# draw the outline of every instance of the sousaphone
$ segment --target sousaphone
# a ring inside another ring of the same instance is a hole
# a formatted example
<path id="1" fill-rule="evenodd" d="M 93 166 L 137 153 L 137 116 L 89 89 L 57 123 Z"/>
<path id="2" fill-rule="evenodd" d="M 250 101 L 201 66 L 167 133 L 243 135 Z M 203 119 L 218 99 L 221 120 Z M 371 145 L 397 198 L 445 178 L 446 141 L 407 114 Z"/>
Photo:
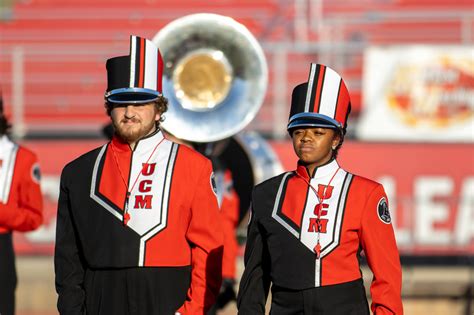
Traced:
<path id="1" fill-rule="evenodd" d="M 161 125 L 164 130 L 177 138 L 190 142 L 208 156 L 218 157 L 233 173 L 234 186 L 240 198 L 241 217 L 248 210 L 251 188 L 256 184 L 282 170 L 280 164 L 267 142 L 256 133 L 238 133 L 251 122 L 258 112 L 263 102 L 267 87 L 268 71 L 266 60 L 261 46 L 246 27 L 229 17 L 213 14 L 193 14 L 172 21 L 156 34 L 153 40 L 160 50 L 164 61 L 163 86 L 163 93 L 169 102 L 169 108 Z"/>
<path id="2" fill-rule="evenodd" d="M 162 127 L 179 138 L 194 142 L 211 142 L 227 138 L 242 130 L 255 117 L 261 106 L 267 89 L 268 71 L 265 56 L 259 44 L 246 27 L 229 17 L 213 14 L 193 14 L 174 20 L 163 28 L 153 39 L 159 48 L 165 63 L 163 79 L 163 92 L 171 104 Z"/>

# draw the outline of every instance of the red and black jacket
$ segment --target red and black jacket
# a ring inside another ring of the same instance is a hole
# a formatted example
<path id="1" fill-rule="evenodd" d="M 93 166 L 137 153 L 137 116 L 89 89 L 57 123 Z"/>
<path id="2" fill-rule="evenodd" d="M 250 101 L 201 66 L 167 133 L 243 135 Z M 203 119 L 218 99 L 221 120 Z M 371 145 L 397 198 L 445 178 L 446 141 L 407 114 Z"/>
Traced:
<path id="1" fill-rule="evenodd" d="M 36 155 L 27 149 L 11 141 L 8 137 L 4 135 L 0 139 L 0 234 L 9 233 L 12 231 L 30 231 L 35 229 L 41 225 L 43 219 L 42 214 L 42 198 L 40 186 L 40 171 L 38 161 Z"/>
<path id="2" fill-rule="evenodd" d="M 372 303 L 372 311 L 376 314 L 403 314 L 401 298 L 401 269 L 398 252 L 388 210 L 387 198 L 381 185 L 368 179 L 346 172 L 334 161 L 316 169 L 313 175 L 309 175 L 306 168 L 299 165 L 296 171 L 284 173 L 255 187 L 252 198 L 252 216 L 249 224 L 247 243 L 245 254 L 245 270 L 241 280 L 238 305 L 240 314 L 263 314 L 270 283 L 282 288 L 293 290 L 302 290 L 346 283 L 362 278 L 358 258 L 359 250 L 363 250 L 374 276 L 371 287 Z M 315 254 L 319 230 L 320 258 Z"/>
<path id="3" fill-rule="evenodd" d="M 168 140 L 159 132 L 138 141 L 134 150 L 116 137 L 109 143 L 82 156 L 67 165 L 62 172 L 58 212 L 55 256 L 56 284 L 59 296 L 58 307 L 62 313 L 74 313 L 84 307 L 84 274 L 87 269 L 100 270 L 141 267 L 151 267 L 177 271 L 181 276 L 177 278 L 171 277 L 169 285 L 190 278 L 190 285 L 179 309 L 182 314 L 203 314 L 213 304 L 220 287 L 223 239 L 217 201 L 213 185 L 212 167 L 209 160 L 191 149 Z M 128 206 L 129 220 L 124 215 L 127 191 L 129 191 Z"/>

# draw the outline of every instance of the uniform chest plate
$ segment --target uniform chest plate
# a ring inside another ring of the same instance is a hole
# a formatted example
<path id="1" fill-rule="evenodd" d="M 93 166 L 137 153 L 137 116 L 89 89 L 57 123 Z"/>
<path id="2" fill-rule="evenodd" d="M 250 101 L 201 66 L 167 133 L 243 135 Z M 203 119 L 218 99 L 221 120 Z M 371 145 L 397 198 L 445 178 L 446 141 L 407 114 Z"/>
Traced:
<path id="1" fill-rule="evenodd" d="M 166 227 L 172 175 L 177 151 L 177 146 L 171 142 L 164 142 L 160 147 L 157 153 L 148 160 L 149 155 L 133 155 L 131 163 L 128 187 L 130 194 L 128 200 L 128 212 L 130 216 L 127 226 L 132 229 L 139 235 L 147 239 L 147 236 L 155 235 Z M 100 169 L 106 150 L 106 146 L 104 146 L 98 155 L 93 172 L 91 187 L 90 197 L 106 210 L 112 214 L 119 220 L 123 221 L 124 206 L 114 203 L 113 196 L 105 196 L 99 192 L 100 179 L 101 173 Z M 116 180 L 117 186 L 121 181 L 120 174 L 116 174 Z"/>
<path id="2" fill-rule="evenodd" d="M 349 186 L 353 175 L 341 170 L 334 176 L 329 187 L 327 185 L 333 174 L 320 178 L 314 178 L 309 182 L 315 191 L 306 184 L 304 185 L 305 189 L 300 185 L 296 188 L 291 185 L 301 184 L 296 181 L 304 181 L 288 173 L 283 178 L 279 188 L 272 213 L 272 217 L 286 229 L 303 243 L 309 250 L 314 252 L 318 241 L 318 236 L 321 247 L 321 257 L 323 257 L 332 251 L 339 243 L 343 219 L 346 198 Z M 325 190 L 324 198 L 322 198 Z"/>

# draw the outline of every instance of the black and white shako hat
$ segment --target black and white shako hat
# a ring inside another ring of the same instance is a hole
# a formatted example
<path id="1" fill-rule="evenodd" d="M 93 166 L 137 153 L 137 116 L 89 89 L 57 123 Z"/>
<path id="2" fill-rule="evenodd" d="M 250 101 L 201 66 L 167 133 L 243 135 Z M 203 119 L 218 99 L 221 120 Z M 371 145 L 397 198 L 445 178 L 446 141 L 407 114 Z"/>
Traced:
<path id="1" fill-rule="evenodd" d="M 163 64 L 162 58 L 158 48 L 152 41 L 136 36 L 132 35 L 130 39 L 130 55 L 115 57 L 107 60 L 106 64 L 108 85 L 105 95 L 105 100 L 110 103 L 125 104 L 141 104 L 151 102 L 157 99 L 162 93 L 162 86 Z"/>
<path id="2" fill-rule="evenodd" d="M 308 82 L 297 85 L 293 90 L 289 121 L 287 128 L 290 135 L 295 128 L 306 127 L 317 127 L 337 129 L 344 133 L 347 126 L 347 119 L 350 112 L 351 106 L 349 93 L 343 80 L 337 72 L 325 65 L 311 63 L 310 72 Z"/>

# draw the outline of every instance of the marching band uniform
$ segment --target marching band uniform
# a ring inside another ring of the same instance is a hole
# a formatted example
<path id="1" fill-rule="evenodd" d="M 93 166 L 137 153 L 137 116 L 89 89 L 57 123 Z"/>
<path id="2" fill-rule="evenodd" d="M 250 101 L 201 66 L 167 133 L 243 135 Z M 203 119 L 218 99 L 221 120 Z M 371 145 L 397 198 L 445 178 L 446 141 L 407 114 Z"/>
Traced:
<path id="1" fill-rule="evenodd" d="M 176 314 L 205 314 L 208 308 L 214 303 L 221 284 L 222 246 L 223 240 L 211 161 L 195 151 L 166 139 L 158 128 L 154 133 L 138 140 L 132 151 L 131 146 L 116 135 L 109 143 L 85 154 L 67 165 L 62 172 L 58 210 L 55 258 L 57 291 L 59 295 L 58 308 L 61 314 Z M 152 55 L 153 48 L 157 50 L 150 41 L 132 36 L 137 54 L 132 51 L 128 61 L 120 57 L 120 63 L 141 65 L 142 70 L 149 71 L 158 54 Z M 143 91 L 142 99 L 150 91 L 135 87 L 132 93 Z M 112 74 L 113 64 L 108 64 L 110 87 Z M 161 92 L 161 85 L 155 82 L 153 89 Z M 146 59 L 142 61 L 140 51 L 146 51 Z"/>
<path id="2" fill-rule="evenodd" d="M 12 231 L 20 231 L 22 232 L 31 231 L 37 228 L 41 225 L 43 219 L 42 214 L 42 197 L 40 187 L 40 171 L 38 161 L 36 155 L 29 150 L 13 142 L 5 135 L 0 136 L 0 281 L 0 313 L 5 315 L 14 314 L 15 291 L 17 282 L 12 236 Z M 0 114 L 4 111 L 0 110 Z"/>
<path id="3" fill-rule="evenodd" d="M 228 169 L 222 169 L 218 162 L 214 161 L 214 169 L 216 176 L 217 193 L 220 207 L 221 220 L 224 236 L 224 242 L 222 268 L 222 285 L 215 304 L 208 313 L 207 315 L 216 315 L 217 311 L 225 308 L 228 303 L 236 300 L 235 286 L 236 280 L 236 267 L 238 251 L 237 234 L 237 229 L 239 218 L 239 208 L 240 204 L 238 194 L 234 188 L 231 171 Z"/>
<path id="4" fill-rule="evenodd" d="M 316 314 L 348 315 L 369 314 L 358 256 L 362 249 L 374 276 L 371 287 L 372 302 L 371 309 L 375 315 L 403 314 L 401 299 L 401 269 L 398 252 L 388 209 L 388 201 L 382 185 L 366 178 L 350 173 L 339 166 L 336 159 L 332 159 L 327 164 L 317 167 L 311 175 L 305 166 L 298 164 L 295 171 L 285 173 L 268 180 L 255 187 L 252 197 L 252 214 L 248 229 L 248 235 L 245 256 L 245 270 L 241 280 L 238 299 L 239 315 L 265 314 L 265 304 L 271 282 L 272 286 L 271 314 Z M 307 126 L 328 128 L 327 123 L 336 124 L 341 130 L 345 129 L 350 105 L 348 93 L 344 83 L 337 73 L 328 67 L 312 64 L 309 82 L 296 87 L 293 93 L 292 108 L 288 129 Z"/>

